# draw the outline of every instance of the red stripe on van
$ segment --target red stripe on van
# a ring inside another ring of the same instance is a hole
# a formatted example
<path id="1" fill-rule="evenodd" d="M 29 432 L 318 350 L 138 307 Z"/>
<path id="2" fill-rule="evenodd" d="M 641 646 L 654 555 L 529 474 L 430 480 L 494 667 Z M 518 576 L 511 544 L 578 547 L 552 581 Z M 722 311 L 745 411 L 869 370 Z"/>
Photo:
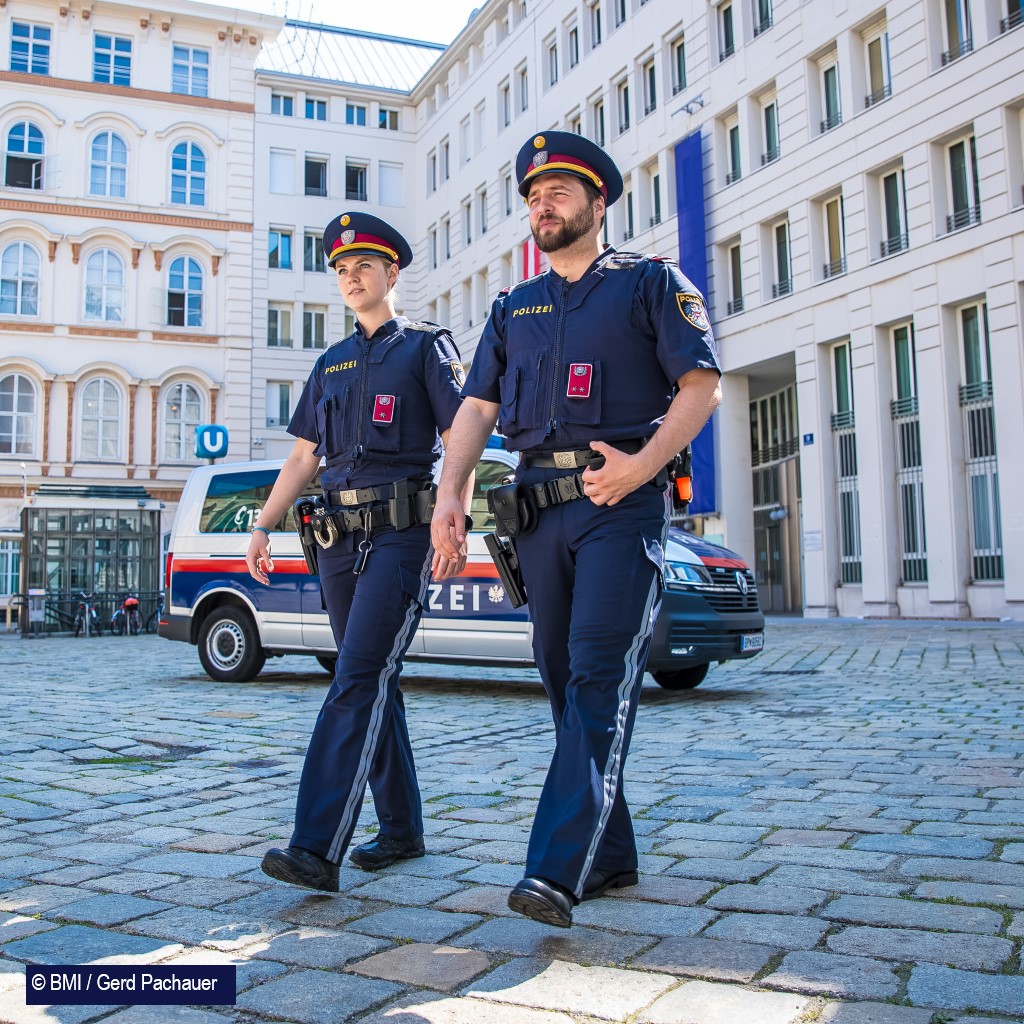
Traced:
<path id="1" fill-rule="evenodd" d="M 173 565 L 174 572 L 192 572 L 238 574 L 249 574 L 244 558 L 225 558 L 221 557 L 199 558 L 181 558 L 175 557 Z M 301 558 L 281 558 L 274 559 L 274 573 L 299 574 L 307 574 L 305 560 Z"/>
<path id="2" fill-rule="evenodd" d="M 727 558 L 722 558 L 702 557 L 701 560 L 706 566 L 744 570 L 749 568 L 745 562 L 739 559 Z"/>

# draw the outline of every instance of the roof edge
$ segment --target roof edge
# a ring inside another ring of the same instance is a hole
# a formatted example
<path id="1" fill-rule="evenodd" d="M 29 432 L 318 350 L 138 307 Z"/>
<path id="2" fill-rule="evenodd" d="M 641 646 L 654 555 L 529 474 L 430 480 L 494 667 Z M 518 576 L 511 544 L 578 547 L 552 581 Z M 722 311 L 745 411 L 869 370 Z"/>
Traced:
<path id="1" fill-rule="evenodd" d="M 293 19 L 285 19 L 285 26 L 295 27 L 381 41 L 405 44 L 444 51 L 448 49 L 448 45 L 430 41 L 401 37 L 342 27 L 315 23 Z"/>

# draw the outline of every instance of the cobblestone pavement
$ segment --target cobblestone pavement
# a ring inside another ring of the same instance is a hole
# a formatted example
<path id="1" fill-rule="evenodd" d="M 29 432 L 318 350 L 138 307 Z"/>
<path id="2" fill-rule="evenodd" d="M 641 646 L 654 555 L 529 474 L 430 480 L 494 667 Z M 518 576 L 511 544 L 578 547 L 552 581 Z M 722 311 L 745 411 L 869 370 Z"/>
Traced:
<path id="1" fill-rule="evenodd" d="M 770 622 L 764 655 L 715 669 L 698 691 L 671 695 L 649 683 L 640 709 L 627 778 L 642 856 L 640 885 L 579 907 L 571 931 L 543 927 L 507 911 L 506 891 L 520 877 L 528 828 L 553 741 L 546 700 L 533 672 L 412 665 L 405 689 L 424 798 L 429 856 L 375 875 L 343 867 L 339 897 L 321 896 L 272 882 L 257 869 L 263 850 L 288 838 L 301 757 L 327 681 L 310 658 L 275 660 L 255 684 L 216 684 L 201 674 L 194 649 L 155 638 L 0 640 L 0 1020 L 13 1021 L 222 1024 L 227 1020 L 386 1024 L 564 1024 L 615 1020 L 650 1024 L 986 1024 L 1024 1019 L 1021 942 L 1024 937 L 1024 628 L 998 625 L 779 622 Z M 23 963 L 100 963 L 238 964 L 237 1007 L 26 1007 Z M 360 831 L 373 833 L 372 806 L 366 804 Z"/>

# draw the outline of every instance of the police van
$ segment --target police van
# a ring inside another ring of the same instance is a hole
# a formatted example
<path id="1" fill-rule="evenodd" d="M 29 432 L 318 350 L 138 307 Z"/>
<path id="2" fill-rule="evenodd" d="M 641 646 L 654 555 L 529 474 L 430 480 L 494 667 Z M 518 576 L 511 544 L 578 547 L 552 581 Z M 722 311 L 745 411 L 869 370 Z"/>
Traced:
<path id="1" fill-rule="evenodd" d="M 244 563 L 251 527 L 267 499 L 284 461 L 280 460 L 203 466 L 193 470 L 185 485 L 172 530 L 165 568 L 165 612 L 158 627 L 161 637 L 196 644 L 203 669 L 218 681 L 245 681 L 256 677 L 269 657 L 296 654 L 314 655 L 325 670 L 333 672 L 337 652 L 316 576 L 309 575 L 290 511 L 271 533 L 274 569 L 267 587 L 251 578 Z M 673 527 L 669 531 L 661 609 L 647 667 L 659 684 L 669 689 L 690 689 L 700 684 L 712 662 L 755 656 L 763 647 L 763 621 L 751 568 L 737 554 Z M 532 630 L 527 607 L 512 608 L 483 541 L 494 525 L 487 508 L 486 491 L 513 472 L 518 456 L 503 449 L 487 447 L 477 467 L 467 568 L 459 577 L 430 585 L 422 622 L 406 656 L 410 659 L 497 665 L 532 666 Z"/>

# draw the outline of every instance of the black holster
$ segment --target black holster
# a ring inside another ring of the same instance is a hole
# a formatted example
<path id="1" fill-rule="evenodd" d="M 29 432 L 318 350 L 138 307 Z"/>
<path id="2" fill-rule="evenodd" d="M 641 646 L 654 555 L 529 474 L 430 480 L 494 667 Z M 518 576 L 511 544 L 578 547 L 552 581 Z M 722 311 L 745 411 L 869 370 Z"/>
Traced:
<path id="1" fill-rule="evenodd" d="M 315 513 L 324 506 L 321 498 L 302 497 L 293 504 L 293 518 L 299 537 L 308 573 L 312 575 L 318 575 L 318 558 L 317 545 L 313 536 L 312 519 Z"/>
<path id="2" fill-rule="evenodd" d="M 537 505 L 536 500 L 530 488 L 515 482 L 509 482 L 490 488 L 487 492 L 488 507 L 495 519 L 495 532 L 498 537 L 514 539 L 519 535 L 531 532 L 537 525 Z"/>
<path id="3" fill-rule="evenodd" d="M 518 608 L 525 604 L 527 600 L 525 585 L 520 565 L 513 542 L 507 537 L 503 537 L 496 534 L 486 534 L 484 538 L 485 544 L 497 570 L 506 594 L 513 608 Z"/>

